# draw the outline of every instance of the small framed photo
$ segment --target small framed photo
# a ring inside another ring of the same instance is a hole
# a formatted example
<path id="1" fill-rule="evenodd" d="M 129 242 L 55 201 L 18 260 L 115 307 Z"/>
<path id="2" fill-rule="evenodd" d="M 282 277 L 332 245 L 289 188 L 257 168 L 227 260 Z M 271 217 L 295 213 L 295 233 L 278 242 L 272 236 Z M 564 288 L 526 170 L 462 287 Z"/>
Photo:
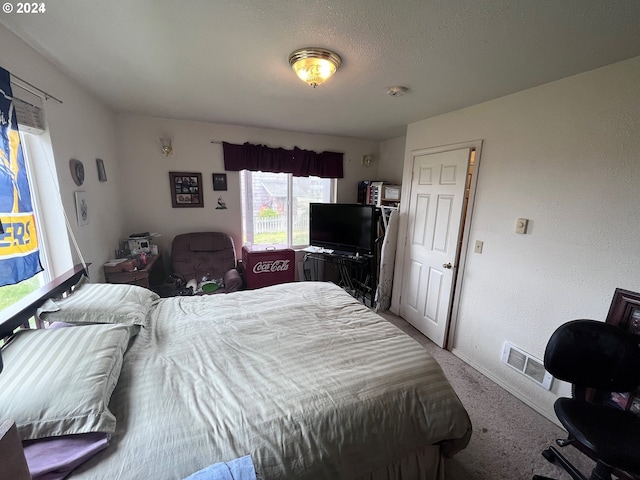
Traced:
<path id="1" fill-rule="evenodd" d="M 213 175 L 212 173 L 213 179 L 213 190 L 216 191 L 227 191 L 227 174 L 218 174 L 214 173 Z"/>
<path id="2" fill-rule="evenodd" d="M 97 158 L 96 161 L 98 176 L 99 181 L 102 182 L 106 182 L 107 180 L 106 169 L 105 171 L 104 161 L 101 159 Z"/>
<path id="3" fill-rule="evenodd" d="M 610 323 L 618 326 L 636 335 L 640 335 L 640 294 L 635 292 L 630 291 L 617 288 L 614 293 L 610 308 L 606 319 L 606 323 Z"/>
<path id="4" fill-rule="evenodd" d="M 202 188 L 202 177 L 201 173 L 191 172 L 169 172 L 172 204 L 172 208 L 184 208 L 203 207 Z"/>
<path id="5" fill-rule="evenodd" d="M 77 191 L 74 193 L 75 197 L 76 210 L 78 225 L 83 226 L 89 224 L 89 212 L 87 200 L 86 193 L 85 191 Z"/>

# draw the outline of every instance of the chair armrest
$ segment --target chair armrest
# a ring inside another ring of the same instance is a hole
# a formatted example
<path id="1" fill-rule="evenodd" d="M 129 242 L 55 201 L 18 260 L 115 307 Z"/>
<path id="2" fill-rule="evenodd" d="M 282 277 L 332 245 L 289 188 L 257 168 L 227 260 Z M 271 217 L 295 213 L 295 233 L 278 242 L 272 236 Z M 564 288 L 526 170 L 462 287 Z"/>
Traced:
<path id="1" fill-rule="evenodd" d="M 241 275 L 235 268 L 226 272 L 223 277 L 223 280 L 226 292 L 230 293 L 241 289 L 243 285 L 243 281 Z"/>

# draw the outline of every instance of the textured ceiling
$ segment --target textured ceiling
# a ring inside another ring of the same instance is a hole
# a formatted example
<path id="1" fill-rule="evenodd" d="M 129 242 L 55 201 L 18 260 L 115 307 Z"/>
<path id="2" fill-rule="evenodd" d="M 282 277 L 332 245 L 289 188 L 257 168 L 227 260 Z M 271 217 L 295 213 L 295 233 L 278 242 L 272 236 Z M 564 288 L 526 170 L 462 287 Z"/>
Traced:
<path id="1" fill-rule="evenodd" d="M 0 14 L 2 23 L 115 110 L 166 117 L 325 134 L 381 139 L 403 135 L 408 123 L 465 107 L 632 57 L 640 55 L 640 0 L 346 0 L 340 3 L 315 0 L 189 0 L 56 0 L 46 2 L 46 14 Z M 330 48 L 340 54 L 344 62 L 335 76 L 315 90 L 299 80 L 287 63 L 291 51 L 308 46 Z M 410 93 L 396 98 L 384 94 L 390 85 L 406 85 Z"/>

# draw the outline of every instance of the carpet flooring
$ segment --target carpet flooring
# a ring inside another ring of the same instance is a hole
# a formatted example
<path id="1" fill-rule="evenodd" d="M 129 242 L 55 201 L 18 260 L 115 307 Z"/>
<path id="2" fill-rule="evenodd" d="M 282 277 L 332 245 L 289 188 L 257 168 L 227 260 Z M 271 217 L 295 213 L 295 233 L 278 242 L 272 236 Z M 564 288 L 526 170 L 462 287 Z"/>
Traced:
<path id="1" fill-rule="evenodd" d="M 473 426 L 473 434 L 468 447 L 445 462 L 446 480 L 530 480 L 535 473 L 560 480 L 570 480 L 570 476 L 561 468 L 550 463 L 542 457 L 541 452 L 554 443 L 555 438 L 566 438 L 566 432 L 448 351 L 439 348 L 403 319 L 388 312 L 383 311 L 380 315 L 404 331 L 418 342 L 437 360 L 468 412 Z M 595 463 L 569 445 L 560 451 L 587 477 Z"/>

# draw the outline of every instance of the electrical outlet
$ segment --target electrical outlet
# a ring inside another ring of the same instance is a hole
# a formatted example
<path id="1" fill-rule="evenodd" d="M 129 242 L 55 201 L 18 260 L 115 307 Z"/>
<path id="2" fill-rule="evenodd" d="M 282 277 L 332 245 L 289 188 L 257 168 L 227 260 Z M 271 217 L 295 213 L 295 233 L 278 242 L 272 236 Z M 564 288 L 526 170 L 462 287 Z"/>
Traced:
<path id="1" fill-rule="evenodd" d="M 481 254 L 483 250 L 483 241 L 477 240 L 475 241 L 474 252 L 480 254 Z"/>

